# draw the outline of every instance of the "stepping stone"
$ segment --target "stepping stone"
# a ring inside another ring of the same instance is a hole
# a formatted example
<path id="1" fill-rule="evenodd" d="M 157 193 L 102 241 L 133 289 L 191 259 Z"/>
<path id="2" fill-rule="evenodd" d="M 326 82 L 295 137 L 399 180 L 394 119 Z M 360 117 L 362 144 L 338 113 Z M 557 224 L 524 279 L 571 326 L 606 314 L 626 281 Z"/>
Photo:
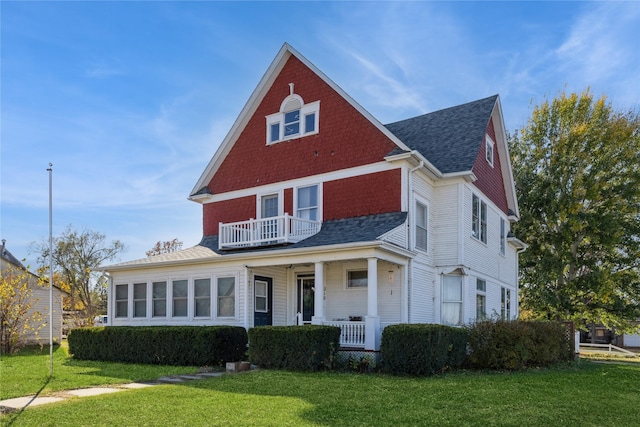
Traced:
<path id="1" fill-rule="evenodd" d="M 118 388 L 94 387 L 96 388 L 90 388 L 74 390 L 65 391 L 64 393 L 70 395 L 81 397 L 99 395 L 123 391 L 122 389 Z"/>
<path id="2" fill-rule="evenodd" d="M 196 375 L 181 375 L 180 378 L 188 380 L 199 380 L 203 378 Z"/>
<path id="3" fill-rule="evenodd" d="M 184 382 L 184 380 L 178 377 L 163 377 L 158 379 L 158 381 L 164 382 L 175 383 L 179 383 Z"/>
<path id="4" fill-rule="evenodd" d="M 127 383 L 129 384 L 124 384 L 120 386 L 121 388 L 130 389 L 137 389 L 155 386 L 157 383 L 156 384 L 150 383 Z"/>
<path id="5" fill-rule="evenodd" d="M 50 403 L 59 402 L 65 399 L 61 397 L 44 397 L 26 396 L 28 397 L 23 397 L 4 400 L 0 402 L 0 406 L 16 409 L 24 408 L 26 406 L 36 406 Z"/>

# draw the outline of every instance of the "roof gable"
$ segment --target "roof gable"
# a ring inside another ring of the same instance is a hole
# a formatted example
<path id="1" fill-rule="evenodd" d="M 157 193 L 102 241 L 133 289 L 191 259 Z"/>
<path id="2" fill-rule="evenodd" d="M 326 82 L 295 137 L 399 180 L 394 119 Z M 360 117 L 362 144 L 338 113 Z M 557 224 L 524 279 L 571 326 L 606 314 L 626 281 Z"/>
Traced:
<path id="1" fill-rule="evenodd" d="M 302 148 L 286 142 L 269 145 L 265 142 L 266 129 L 265 116 L 278 111 L 273 106 L 274 101 L 266 98 L 273 96 L 274 91 L 278 93 L 277 106 L 289 94 L 291 78 L 282 81 L 281 73 L 288 74 L 297 77 L 301 74 L 305 74 L 308 82 L 312 78 L 321 85 L 330 88 L 332 92 L 354 111 L 386 141 L 386 150 L 380 157 L 381 161 L 388 151 L 397 148 L 404 150 L 409 149 L 377 120 L 366 111 L 337 85 L 289 45 L 285 43 L 245 105 L 236 121 L 207 166 L 191 192 L 191 200 L 198 200 L 200 196 L 212 192 L 207 187 L 223 166 L 224 162 L 240 139 L 252 138 L 254 146 L 244 154 L 245 158 L 252 157 L 251 162 L 264 153 L 256 152 L 255 147 L 264 152 L 268 149 L 272 151 L 282 150 L 283 143 L 289 149 L 297 150 Z M 296 142 L 306 139 L 311 140 L 316 137 L 322 138 L 329 121 L 325 120 L 328 110 L 322 105 L 320 113 L 320 131 L 318 135 L 299 138 Z M 248 127 L 252 121 L 260 121 L 260 134 L 247 135 Z M 325 101 L 302 95 L 304 102 Z M 235 175 L 238 170 L 248 170 L 234 161 Z M 264 172 L 260 178 L 261 184 L 270 179 Z M 291 74 L 289 69 L 299 64 L 296 73 Z M 270 106 L 267 110 L 262 104 L 268 101 Z M 295 157 L 296 153 L 291 154 L 288 149 L 287 157 Z M 326 153 L 319 153 L 332 156 L 335 152 L 331 151 Z M 318 149 L 309 151 L 318 156 Z M 296 85 L 296 91 L 305 89 Z M 313 88 L 308 88 L 308 92 L 313 92 Z M 337 121 L 333 121 L 330 126 L 334 126 Z M 235 187 L 242 187 L 237 182 Z M 307 164 L 306 173 L 309 173 Z"/>
<path id="2" fill-rule="evenodd" d="M 498 98 L 498 94 L 490 97 L 385 125 L 395 135 L 411 149 L 419 152 L 437 168 L 442 174 L 471 171 L 477 156 L 492 113 Z"/>

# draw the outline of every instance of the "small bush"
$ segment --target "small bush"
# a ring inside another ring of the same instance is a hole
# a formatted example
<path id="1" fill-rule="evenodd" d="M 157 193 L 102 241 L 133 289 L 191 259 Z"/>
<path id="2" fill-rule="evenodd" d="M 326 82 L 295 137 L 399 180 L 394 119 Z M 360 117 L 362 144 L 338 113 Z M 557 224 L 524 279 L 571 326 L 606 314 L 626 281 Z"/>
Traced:
<path id="1" fill-rule="evenodd" d="M 388 326 L 383 330 L 381 345 L 382 366 L 384 371 L 394 374 L 423 375 L 430 375 L 449 369 L 459 368 L 465 360 L 467 331 L 465 329 L 433 324 L 398 324 Z"/>
<path id="2" fill-rule="evenodd" d="M 567 337 L 564 326 L 559 323 L 551 322 L 507 321 L 498 320 L 479 322 L 469 327 L 469 346 L 470 352 L 468 360 L 471 367 L 482 369 L 516 370 L 531 367 L 539 367 L 548 366 L 563 360 L 570 360 L 572 356 L 567 349 Z"/>
<path id="3" fill-rule="evenodd" d="M 184 366 L 214 366 L 229 362 L 242 360 L 246 352 L 247 332 L 243 327 L 223 326 L 160 326 L 144 327 L 114 326 L 113 327 L 81 328 L 71 330 L 68 337 L 69 351 L 76 359 Z"/>
<path id="4" fill-rule="evenodd" d="M 339 346 L 340 328 L 332 326 L 306 325 L 304 326 L 261 326 L 250 329 L 248 333 L 249 341 L 249 359 L 251 363 L 265 368 L 286 369 L 304 371 L 312 371 L 332 368 L 335 360 L 335 354 Z"/>

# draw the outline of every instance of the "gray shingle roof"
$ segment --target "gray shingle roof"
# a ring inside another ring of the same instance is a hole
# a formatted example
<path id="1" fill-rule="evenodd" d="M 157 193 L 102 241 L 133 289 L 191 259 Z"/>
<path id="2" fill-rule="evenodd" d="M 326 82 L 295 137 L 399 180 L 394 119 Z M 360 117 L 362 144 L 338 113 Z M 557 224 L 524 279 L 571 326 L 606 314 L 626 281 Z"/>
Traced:
<path id="1" fill-rule="evenodd" d="M 317 234 L 294 244 L 283 246 L 271 246 L 246 249 L 241 249 L 242 252 L 276 250 L 284 247 L 288 249 L 303 248 L 351 243 L 375 241 L 382 235 L 405 223 L 407 212 L 387 213 L 327 221 L 323 222 L 321 229 Z M 239 250 L 218 250 L 218 235 L 204 236 L 199 245 L 207 248 L 219 254 L 225 254 L 237 252 Z"/>
<path id="2" fill-rule="evenodd" d="M 410 148 L 419 152 L 443 173 L 470 171 L 476 158 L 498 96 L 494 95 L 486 98 L 385 125 L 388 129 Z"/>

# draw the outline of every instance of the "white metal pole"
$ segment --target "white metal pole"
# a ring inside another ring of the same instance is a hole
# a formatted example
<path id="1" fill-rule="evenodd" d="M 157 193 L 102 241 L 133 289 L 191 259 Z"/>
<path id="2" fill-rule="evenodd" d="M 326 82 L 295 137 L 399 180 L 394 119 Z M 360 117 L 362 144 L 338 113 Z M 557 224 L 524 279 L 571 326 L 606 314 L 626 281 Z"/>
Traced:
<path id="1" fill-rule="evenodd" d="M 52 253 L 53 248 L 52 229 L 52 163 L 49 163 L 49 167 L 47 170 L 49 173 L 49 330 L 50 352 L 50 359 L 49 376 L 53 377 L 53 289 L 53 276 Z"/>

